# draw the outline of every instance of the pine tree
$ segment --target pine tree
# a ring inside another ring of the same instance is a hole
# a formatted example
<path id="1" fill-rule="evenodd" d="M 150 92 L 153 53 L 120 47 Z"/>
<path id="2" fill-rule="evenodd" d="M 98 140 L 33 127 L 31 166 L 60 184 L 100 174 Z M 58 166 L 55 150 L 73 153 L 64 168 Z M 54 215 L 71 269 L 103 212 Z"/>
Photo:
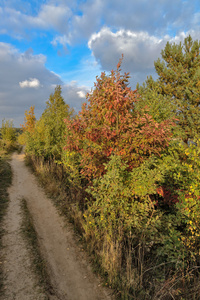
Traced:
<path id="1" fill-rule="evenodd" d="M 171 104 L 176 106 L 174 111 L 178 120 L 178 124 L 181 128 L 181 137 L 186 143 L 190 140 L 193 140 L 200 135 L 200 54 L 200 42 L 192 40 L 191 35 L 185 39 L 183 44 L 167 43 L 165 49 L 161 53 L 163 60 L 158 59 L 155 63 L 155 68 L 159 77 L 157 81 L 159 85 L 161 94 L 170 97 Z"/>

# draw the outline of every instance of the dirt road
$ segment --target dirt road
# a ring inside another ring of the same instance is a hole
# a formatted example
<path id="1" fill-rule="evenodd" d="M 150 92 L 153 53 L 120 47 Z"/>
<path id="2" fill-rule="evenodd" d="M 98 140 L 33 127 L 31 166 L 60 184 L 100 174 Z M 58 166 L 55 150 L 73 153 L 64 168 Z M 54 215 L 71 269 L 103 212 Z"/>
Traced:
<path id="1" fill-rule="evenodd" d="M 75 241 L 76 239 L 70 226 L 66 226 L 66 224 L 44 192 L 37 182 L 34 176 L 24 164 L 24 155 L 14 153 L 12 157 L 11 165 L 13 172 L 13 184 L 9 191 L 10 195 L 10 203 L 7 216 L 5 220 L 5 229 L 8 231 L 4 238 L 5 253 L 6 291 L 4 299 L 18 299 L 22 300 L 35 299 L 44 299 L 44 295 L 40 291 L 34 284 L 34 274 L 31 273 L 28 254 L 20 235 L 19 229 L 21 220 L 20 209 L 20 202 L 22 198 L 26 198 L 28 207 L 33 218 L 35 228 L 39 238 L 42 254 L 47 263 L 48 270 L 55 294 L 53 299 L 72 300 L 105 300 L 112 299 L 109 289 L 101 288 L 99 279 L 94 275 L 84 253 L 81 250 Z"/>

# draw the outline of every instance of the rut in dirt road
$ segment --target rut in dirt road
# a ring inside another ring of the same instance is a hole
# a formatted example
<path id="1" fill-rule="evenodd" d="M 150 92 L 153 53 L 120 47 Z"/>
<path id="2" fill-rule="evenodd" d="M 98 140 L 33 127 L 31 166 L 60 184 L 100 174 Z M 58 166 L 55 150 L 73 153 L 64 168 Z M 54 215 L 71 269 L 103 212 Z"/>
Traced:
<path id="1" fill-rule="evenodd" d="M 92 273 L 91 268 L 75 242 L 74 234 L 68 227 L 51 202 L 47 197 L 41 187 L 39 187 L 34 176 L 24 164 L 24 155 L 13 153 L 11 164 L 13 172 L 13 187 L 15 191 L 15 199 L 20 199 L 25 198 L 30 212 L 33 218 L 34 225 L 40 242 L 41 252 L 47 263 L 48 270 L 53 288 L 56 294 L 56 299 L 69 300 L 107 300 L 112 299 L 109 289 L 101 287 L 99 279 Z M 21 299 L 16 297 L 15 299 Z"/>

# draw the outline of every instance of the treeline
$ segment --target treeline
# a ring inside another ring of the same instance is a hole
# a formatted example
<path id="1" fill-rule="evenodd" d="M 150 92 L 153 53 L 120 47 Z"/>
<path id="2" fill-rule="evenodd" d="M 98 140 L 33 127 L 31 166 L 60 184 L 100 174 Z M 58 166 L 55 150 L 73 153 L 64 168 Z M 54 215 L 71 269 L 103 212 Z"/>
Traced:
<path id="1" fill-rule="evenodd" d="M 43 166 L 43 177 L 54 176 L 58 188 L 64 187 L 66 194 L 66 204 L 68 212 L 73 219 L 87 244 L 88 249 L 109 285 L 115 289 L 122 299 L 200 299 L 199 269 L 200 255 L 200 194 L 200 163 L 199 159 L 200 145 L 200 68 L 199 41 L 195 41 L 189 36 L 184 42 L 177 45 L 168 43 L 162 53 L 162 60 L 158 59 L 154 64 L 159 79 L 148 78 L 144 84 L 133 91 L 129 86 L 129 74 L 121 74 L 121 58 L 116 70 L 107 75 L 103 73 L 98 78 L 81 111 L 76 115 L 65 102 L 61 94 L 61 87 L 57 86 L 47 102 L 46 107 L 40 119 L 36 121 L 33 107 L 26 111 L 21 142 L 26 144 L 26 152 L 35 164 L 35 168 Z"/>

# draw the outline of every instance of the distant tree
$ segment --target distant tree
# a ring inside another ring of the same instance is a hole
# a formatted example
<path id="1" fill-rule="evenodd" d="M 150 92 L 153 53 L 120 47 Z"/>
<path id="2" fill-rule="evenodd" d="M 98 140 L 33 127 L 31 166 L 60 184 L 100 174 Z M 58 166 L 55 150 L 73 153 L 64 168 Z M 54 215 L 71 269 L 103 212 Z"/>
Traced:
<path id="1" fill-rule="evenodd" d="M 2 122 L 1 135 L 3 141 L 12 143 L 12 142 L 16 141 L 16 131 L 14 127 L 13 126 L 13 121 L 5 120 L 5 118 Z"/>
<path id="2" fill-rule="evenodd" d="M 28 112 L 26 109 L 25 113 L 24 124 L 21 125 L 23 129 L 23 131 L 30 132 L 28 133 L 33 133 L 35 128 L 36 120 L 35 114 L 34 112 L 35 106 L 31 106 Z"/>

